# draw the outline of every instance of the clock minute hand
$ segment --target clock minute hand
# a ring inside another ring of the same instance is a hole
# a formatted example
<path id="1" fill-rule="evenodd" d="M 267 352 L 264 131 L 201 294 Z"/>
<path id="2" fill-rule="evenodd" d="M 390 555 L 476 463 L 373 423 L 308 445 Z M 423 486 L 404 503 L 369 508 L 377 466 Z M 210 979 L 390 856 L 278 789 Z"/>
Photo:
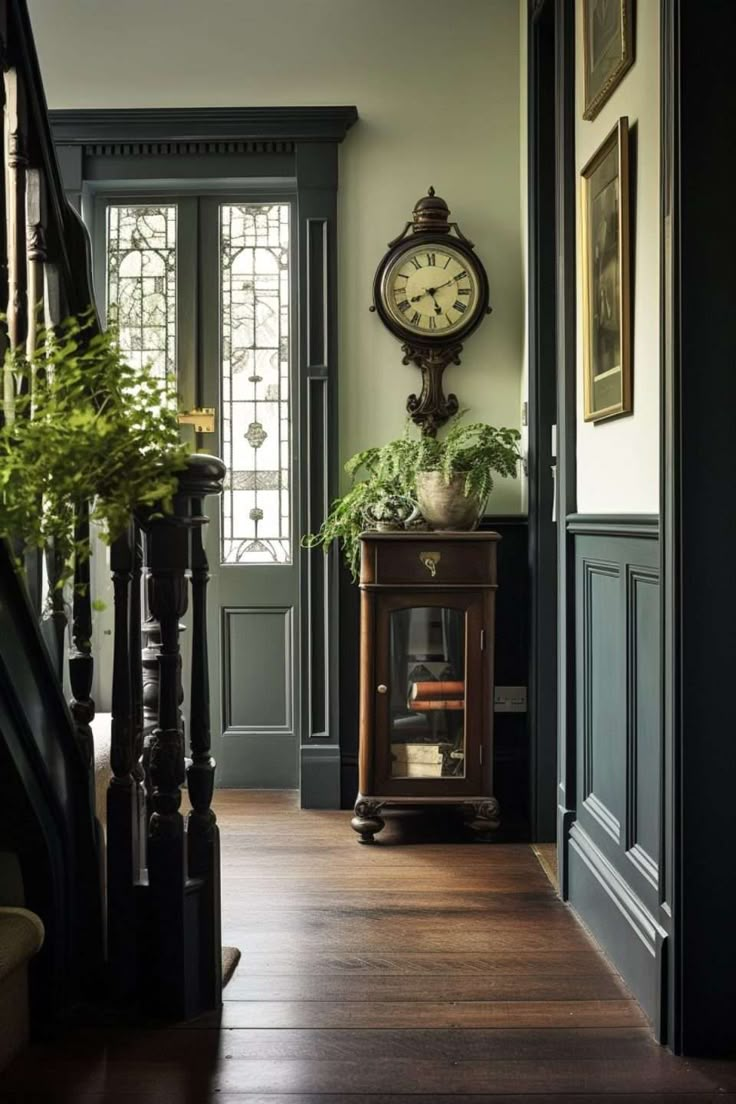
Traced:
<path id="1" fill-rule="evenodd" d="M 453 283 L 458 281 L 462 276 L 459 274 L 441 284 L 436 288 L 434 290 L 435 292 L 440 289 Z"/>

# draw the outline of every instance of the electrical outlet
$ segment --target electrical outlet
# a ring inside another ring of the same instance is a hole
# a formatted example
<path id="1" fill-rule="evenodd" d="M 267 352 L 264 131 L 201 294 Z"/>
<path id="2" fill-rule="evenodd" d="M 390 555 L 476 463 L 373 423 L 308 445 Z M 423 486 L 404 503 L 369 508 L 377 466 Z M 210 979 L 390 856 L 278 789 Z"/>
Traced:
<path id="1" fill-rule="evenodd" d="M 527 686 L 496 686 L 494 693 L 494 711 L 501 713 L 525 713 L 527 710 Z"/>

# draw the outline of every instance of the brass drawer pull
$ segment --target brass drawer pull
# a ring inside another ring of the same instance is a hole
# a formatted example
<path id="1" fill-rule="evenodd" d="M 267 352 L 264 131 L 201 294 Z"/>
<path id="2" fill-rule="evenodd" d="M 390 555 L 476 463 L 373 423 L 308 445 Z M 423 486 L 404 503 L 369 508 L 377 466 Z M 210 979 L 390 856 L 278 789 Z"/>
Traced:
<path id="1" fill-rule="evenodd" d="M 388 689 L 386 685 L 384 684 L 379 684 L 377 687 L 377 692 L 380 694 L 384 695 L 386 694 Z"/>
<path id="2" fill-rule="evenodd" d="M 430 551 L 423 551 L 419 553 L 419 559 L 422 564 L 428 571 L 431 577 L 434 578 L 437 572 L 437 566 L 441 558 L 441 553 Z"/>

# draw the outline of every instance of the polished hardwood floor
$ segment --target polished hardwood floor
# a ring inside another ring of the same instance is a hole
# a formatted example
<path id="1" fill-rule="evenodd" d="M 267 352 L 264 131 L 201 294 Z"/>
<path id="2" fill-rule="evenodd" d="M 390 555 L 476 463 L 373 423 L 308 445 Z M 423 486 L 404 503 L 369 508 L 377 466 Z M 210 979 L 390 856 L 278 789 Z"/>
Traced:
<path id="1" fill-rule="evenodd" d="M 347 813 L 299 811 L 294 794 L 220 791 L 216 804 L 223 837 L 224 942 L 241 947 L 243 958 L 226 990 L 223 1013 L 173 1028 L 104 1027 L 91 1022 L 30 1050 L 0 1077 L 0 1100 L 14 1104 L 226 1104 L 409 1104 L 410 1099 L 424 1104 L 587 1101 L 736 1102 L 736 1070 L 728 1063 L 680 1061 L 655 1044 L 636 1002 L 556 894 L 530 846 L 469 842 L 450 815 L 411 814 L 390 820 L 374 846 L 359 846 Z"/>

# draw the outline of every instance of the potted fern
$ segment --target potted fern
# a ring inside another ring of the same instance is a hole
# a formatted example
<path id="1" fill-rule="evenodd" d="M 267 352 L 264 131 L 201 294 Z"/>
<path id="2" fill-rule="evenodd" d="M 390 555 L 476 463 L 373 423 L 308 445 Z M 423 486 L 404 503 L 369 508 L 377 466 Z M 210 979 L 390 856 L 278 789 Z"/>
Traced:
<path id="1" fill-rule="evenodd" d="M 113 540 L 125 529 L 134 510 L 169 510 L 178 485 L 178 474 L 185 467 L 188 449 L 180 443 L 177 416 L 170 402 L 170 388 L 150 367 L 134 368 L 127 364 L 113 331 L 96 333 L 90 315 L 66 320 L 58 329 L 41 333 L 36 354 L 30 361 L 19 351 L 6 353 L 5 378 L 10 385 L 1 404 L 4 422 L 0 428 L 0 538 L 8 538 L 16 549 L 54 548 L 58 567 L 56 586 L 61 587 L 73 576 L 75 563 L 90 557 L 89 539 L 77 540 L 75 518 L 82 502 L 90 502 L 90 520 L 100 525 L 104 539 Z"/>
<path id="2" fill-rule="evenodd" d="M 358 573 L 361 532 L 379 527 L 389 514 L 392 528 L 421 526 L 436 529 L 471 529 L 475 527 L 494 485 L 495 476 L 513 477 L 517 472 L 520 434 L 514 429 L 493 427 L 484 423 L 462 424 L 462 412 L 454 418 L 442 438 L 412 436 L 410 426 L 401 438 L 357 453 L 344 465 L 352 483 L 346 494 L 335 500 L 320 530 L 306 536 L 303 543 L 308 547 L 322 546 L 325 550 L 338 539 L 354 579 Z"/>
<path id="3" fill-rule="evenodd" d="M 493 427 L 484 423 L 463 424 L 455 418 L 443 439 L 427 438 L 415 471 L 416 495 L 419 509 L 431 528 L 442 530 L 474 529 L 494 485 L 494 476 L 515 477 L 520 456 L 518 444 L 521 435 L 514 429 Z"/>

